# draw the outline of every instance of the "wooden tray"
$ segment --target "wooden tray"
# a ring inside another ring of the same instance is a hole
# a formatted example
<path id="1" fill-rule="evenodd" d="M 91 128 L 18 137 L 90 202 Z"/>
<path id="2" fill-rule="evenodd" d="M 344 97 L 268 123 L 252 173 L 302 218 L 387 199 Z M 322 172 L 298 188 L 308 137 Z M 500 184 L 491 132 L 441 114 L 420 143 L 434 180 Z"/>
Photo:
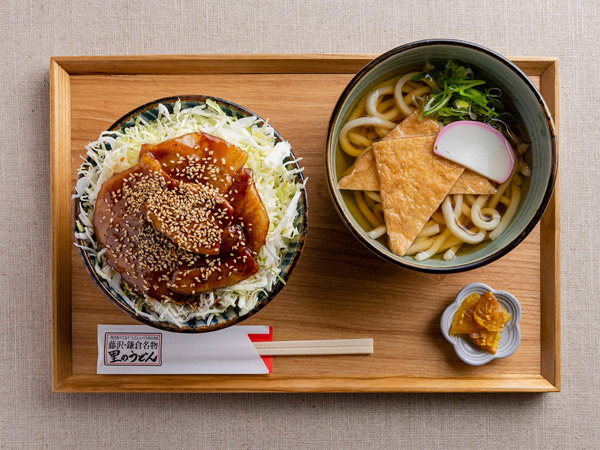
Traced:
<path id="1" fill-rule="evenodd" d="M 472 272 L 449 275 L 429 275 L 401 269 L 376 258 L 350 234 L 336 214 L 327 191 L 323 161 L 323 142 L 332 107 L 348 81 L 373 55 L 206 55 L 178 56 L 61 57 L 51 59 L 52 272 L 53 330 L 53 390 L 59 392 L 205 392 L 264 391 L 275 392 L 556 391 L 560 390 L 559 185 L 540 224 L 518 248 L 499 261 Z M 71 195 L 85 145 L 118 118 L 139 105 L 158 98 L 186 94 L 204 94 L 225 98 L 244 106 L 266 118 L 292 145 L 295 153 L 303 158 L 309 180 L 310 229 L 304 253 L 288 284 L 271 304 L 244 324 L 273 325 L 276 340 L 374 337 L 375 353 L 370 356 L 276 357 L 272 376 L 138 376 L 96 375 L 96 325 L 137 323 L 116 309 L 99 291 L 86 272 L 73 243 L 71 216 Z M 516 294 L 523 307 L 521 346 L 512 357 L 480 367 L 468 367 L 459 360 L 439 330 L 440 315 L 462 286 L 476 280 Z M 516 62 L 540 88 L 558 125 L 558 60 L 550 58 L 514 58 Z"/>

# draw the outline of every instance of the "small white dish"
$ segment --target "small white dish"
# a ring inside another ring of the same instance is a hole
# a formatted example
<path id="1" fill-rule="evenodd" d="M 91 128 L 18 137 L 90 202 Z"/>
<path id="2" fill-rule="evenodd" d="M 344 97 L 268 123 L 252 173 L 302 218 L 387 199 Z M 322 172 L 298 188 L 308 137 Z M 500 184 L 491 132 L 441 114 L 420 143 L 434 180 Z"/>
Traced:
<path id="1" fill-rule="evenodd" d="M 441 319 L 441 330 L 444 336 L 453 346 L 459 358 L 467 364 L 475 366 L 483 365 L 493 360 L 507 357 L 513 354 L 520 345 L 521 333 L 519 325 L 521 317 L 521 306 L 517 298 L 508 292 L 496 290 L 482 283 L 471 283 L 463 288 L 457 295 L 455 301 L 446 308 Z M 492 354 L 480 348 L 473 343 L 468 336 L 453 336 L 449 334 L 455 314 L 465 298 L 476 292 L 482 295 L 487 291 L 492 292 L 502 306 L 511 314 L 512 318 L 504 327 L 496 355 Z"/>

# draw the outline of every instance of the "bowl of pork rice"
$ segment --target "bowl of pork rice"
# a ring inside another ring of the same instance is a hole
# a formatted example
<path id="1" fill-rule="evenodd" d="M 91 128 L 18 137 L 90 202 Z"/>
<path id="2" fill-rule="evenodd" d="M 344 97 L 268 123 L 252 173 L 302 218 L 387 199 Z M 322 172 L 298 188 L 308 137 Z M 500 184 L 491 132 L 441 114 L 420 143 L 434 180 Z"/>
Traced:
<path id="1" fill-rule="evenodd" d="M 234 103 L 218 98 L 206 96 L 179 96 L 160 99 L 140 106 L 118 120 L 95 141 L 87 144 L 85 160 L 80 168 L 74 194 L 74 232 L 75 242 L 87 271 L 95 283 L 111 302 L 128 315 L 145 324 L 168 331 L 187 332 L 204 332 L 218 330 L 238 323 L 250 317 L 264 307 L 282 290 L 300 257 L 308 228 L 308 207 L 303 170 L 290 146 L 268 122 L 252 112 Z M 264 243 L 253 259 L 258 267 L 256 273 L 237 283 L 194 295 L 192 301 L 158 300 L 133 289 L 106 260 L 107 248 L 97 241 L 93 221 L 96 199 L 103 183 L 115 175 L 137 165 L 143 144 L 156 144 L 190 133 L 204 133 L 221 139 L 248 153 L 244 169 L 252 169 L 256 189 L 268 214 L 269 225 Z"/>

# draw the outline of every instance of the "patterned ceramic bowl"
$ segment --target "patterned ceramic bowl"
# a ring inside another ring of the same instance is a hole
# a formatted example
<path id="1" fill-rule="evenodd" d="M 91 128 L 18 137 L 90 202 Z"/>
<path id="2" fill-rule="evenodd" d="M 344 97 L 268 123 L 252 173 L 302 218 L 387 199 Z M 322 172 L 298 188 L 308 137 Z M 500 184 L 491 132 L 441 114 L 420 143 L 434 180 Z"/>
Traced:
<path id="1" fill-rule="evenodd" d="M 507 292 L 494 290 L 488 286 L 482 283 L 473 283 L 464 287 L 458 294 L 454 302 L 446 308 L 441 319 L 441 330 L 444 336 L 453 346 L 459 358 L 467 364 L 476 366 L 485 364 L 495 359 L 505 358 L 513 354 L 519 346 L 521 338 L 520 324 L 521 314 L 521 306 L 517 299 L 511 294 Z M 466 298 L 475 292 L 481 295 L 487 292 L 492 292 L 499 302 L 512 316 L 511 320 L 506 324 L 502 333 L 497 352 L 495 355 L 484 350 L 475 345 L 468 337 L 449 335 L 455 313 Z"/>
<path id="2" fill-rule="evenodd" d="M 84 265 L 89 274 L 99 288 L 109 299 L 113 303 L 132 318 L 151 326 L 169 331 L 184 332 L 207 332 L 225 328 L 238 323 L 250 317 L 267 305 L 280 291 L 291 274 L 299 259 L 303 248 L 308 227 L 308 205 L 306 192 L 303 188 L 298 207 L 298 215 L 295 224 L 299 232 L 290 244 L 283 258 L 280 266 L 281 270 L 280 275 L 282 280 L 278 279 L 269 292 L 261 292 L 254 308 L 242 317 L 236 310 L 232 309 L 221 315 L 213 318 L 210 324 L 203 320 L 192 319 L 179 327 L 171 323 L 165 322 L 153 321 L 141 316 L 111 287 L 107 281 L 98 276 L 94 269 L 95 257 L 87 252 L 78 248 Z M 123 130 L 133 125 L 139 116 L 149 122 L 155 120 L 158 116 L 158 103 L 163 104 L 172 114 L 174 104 L 180 99 L 182 109 L 194 107 L 205 103 L 208 98 L 218 104 L 225 113 L 231 117 L 240 118 L 251 116 L 257 117 L 261 122 L 265 122 L 260 116 L 238 105 L 219 98 L 204 96 L 179 96 L 159 99 L 141 106 L 123 116 L 112 125 L 108 131 Z M 303 182 L 304 178 L 301 171 L 294 175 L 299 183 Z M 75 217 L 79 210 L 79 201 L 74 199 L 74 211 Z M 276 142 L 283 142 L 282 137 L 275 131 Z M 77 244 L 84 245 L 82 241 L 77 240 Z M 292 160 L 296 158 L 292 152 Z M 294 163 L 299 170 L 299 165 Z"/>
<path id="3" fill-rule="evenodd" d="M 542 216 L 552 194 L 557 170 L 557 145 L 553 122 L 549 111 L 541 95 L 526 75 L 506 58 L 484 47 L 466 42 L 451 40 L 426 40 L 403 45 L 387 52 L 367 64 L 350 82 L 341 95 L 332 113 L 325 145 L 325 162 L 330 193 L 337 211 L 349 229 L 368 249 L 389 262 L 415 270 L 434 273 L 447 273 L 464 271 L 483 266 L 505 255 L 517 246 L 531 232 Z M 349 115 L 363 94 L 379 83 L 394 76 L 422 66 L 427 61 L 446 61 L 451 59 L 464 63 L 474 68 L 479 75 L 500 89 L 521 117 L 531 142 L 531 155 L 532 177 L 526 197 L 522 200 L 516 215 L 506 230 L 494 241 L 481 244 L 468 253 L 460 254 L 449 262 L 437 257 L 420 262 L 411 257 L 404 257 L 393 254 L 386 245 L 368 237 L 364 228 L 351 192 L 338 189 L 337 183 L 351 163 L 348 156 L 341 151 L 338 142 L 338 136 Z"/>

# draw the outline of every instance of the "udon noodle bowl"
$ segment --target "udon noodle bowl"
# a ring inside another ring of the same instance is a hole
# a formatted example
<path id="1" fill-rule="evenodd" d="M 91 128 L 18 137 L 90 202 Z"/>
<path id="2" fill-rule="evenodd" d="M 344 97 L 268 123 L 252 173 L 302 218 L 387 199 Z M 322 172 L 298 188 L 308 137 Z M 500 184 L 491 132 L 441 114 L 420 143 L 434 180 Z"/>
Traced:
<path id="1" fill-rule="evenodd" d="M 500 90 L 475 77 L 471 69 L 450 61 L 437 68 L 429 66 L 399 74 L 376 85 L 358 99 L 339 134 L 339 150 L 343 154 L 340 180 L 338 184 L 354 216 L 371 238 L 389 246 L 389 223 L 386 219 L 386 208 L 378 189 L 377 174 L 372 150 L 374 143 L 399 135 L 404 120 L 411 121 L 412 135 L 437 133 L 441 127 L 460 120 L 481 121 L 497 129 L 507 139 L 514 154 L 514 165 L 509 177 L 502 183 L 481 179 L 487 187 L 475 186 L 457 193 L 460 189 L 449 190 L 437 207 L 401 256 L 407 256 L 419 261 L 435 258 L 451 260 L 460 255 L 474 250 L 499 237 L 511 222 L 525 196 L 531 171 L 528 139 L 523 132 L 520 120 L 505 101 Z M 363 177 L 361 182 L 355 183 L 356 177 Z"/>

